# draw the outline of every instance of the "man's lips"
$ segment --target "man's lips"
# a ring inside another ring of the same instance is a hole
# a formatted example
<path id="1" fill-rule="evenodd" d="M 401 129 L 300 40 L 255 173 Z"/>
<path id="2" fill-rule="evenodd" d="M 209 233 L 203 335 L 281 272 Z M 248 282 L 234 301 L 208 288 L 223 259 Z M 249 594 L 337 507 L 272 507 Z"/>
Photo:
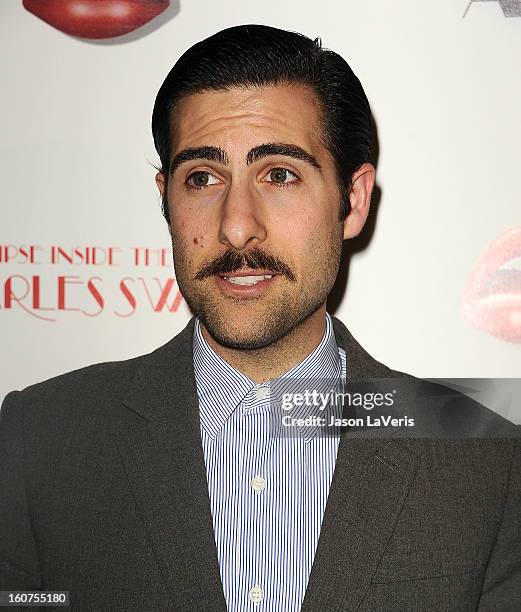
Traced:
<path id="1" fill-rule="evenodd" d="M 222 273 L 215 275 L 219 289 L 226 295 L 233 297 L 241 297 L 245 298 L 258 297 L 262 296 L 277 279 L 280 275 L 269 270 L 249 269 L 242 269 L 234 272 Z M 232 279 L 242 279 L 244 280 L 240 283 Z"/>
<path id="2" fill-rule="evenodd" d="M 262 276 L 269 275 L 274 276 L 278 273 L 268 270 L 264 270 L 254 269 L 255 270 L 247 269 L 242 269 L 234 272 L 220 273 L 218 276 L 225 278 L 235 277 L 256 276 Z"/>
<path id="3" fill-rule="evenodd" d="M 469 323 L 494 336 L 513 343 L 521 343 L 521 227 L 511 229 L 500 236 L 488 247 L 478 262 L 468 281 L 464 291 L 462 303 L 462 315 Z"/>

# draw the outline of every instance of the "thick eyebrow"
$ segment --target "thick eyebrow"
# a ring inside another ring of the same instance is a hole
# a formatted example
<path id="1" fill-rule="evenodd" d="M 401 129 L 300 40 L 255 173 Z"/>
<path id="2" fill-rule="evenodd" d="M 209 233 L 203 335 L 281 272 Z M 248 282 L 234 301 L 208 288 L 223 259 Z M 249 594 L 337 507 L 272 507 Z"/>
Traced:
<path id="1" fill-rule="evenodd" d="M 169 172 L 171 176 L 174 173 L 178 166 L 185 162 L 193 160 L 204 159 L 222 164 L 223 165 L 229 165 L 229 160 L 227 154 L 223 149 L 213 146 L 203 146 L 201 147 L 187 148 L 175 155 L 171 162 Z"/>
<path id="2" fill-rule="evenodd" d="M 281 143 L 266 143 L 253 148 L 248 152 L 246 160 L 247 165 L 268 156 L 279 155 L 286 156 L 305 161 L 314 168 L 321 169 L 321 167 L 316 158 L 302 148 L 296 145 Z"/>
<path id="3" fill-rule="evenodd" d="M 320 165 L 314 156 L 309 153 L 302 148 L 296 145 L 281 143 L 267 143 L 252 148 L 248 153 L 246 159 L 246 164 L 249 165 L 265 157 L 276 155 L 280 155 L 290 157 L 304 161 L 314 168 L 321 169 Z M 229 165 L 229 159 L 225 151 L 219 147 L 211 146 L 204 146 L 185 149 L 175 155 L 171 162 L 169 171 L 171 176 L 182 163 L 193 160 L 204 159 L 225 165 Z"/>

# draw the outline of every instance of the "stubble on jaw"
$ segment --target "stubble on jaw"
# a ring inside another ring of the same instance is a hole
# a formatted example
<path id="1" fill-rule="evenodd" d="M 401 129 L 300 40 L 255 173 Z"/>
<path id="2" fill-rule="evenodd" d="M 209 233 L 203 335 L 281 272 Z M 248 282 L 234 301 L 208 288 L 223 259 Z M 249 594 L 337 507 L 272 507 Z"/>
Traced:
<path id="1" fill-rule="evenodd" d="M 299 283 L 298 275 L 293 282 L 284 277 L 283 281 L 286 285 L 282 291 L 277 291 L 275 302 L 264 296 L 248 300 L 214 295 L 205 289 L 205 283 L 213 282 L 211 278 L 196 280 L 198 269 L 189 274 L 191 262 L 185 258 L 184 250 L 173 237 L 173 249 L 177 256 L 174 263 L 179 288 L 190 308 L 203 324 L 203 333 L 213 348 L 225 350 L 229 360 L 241 365 L 240 369 L 254 369 L 262 358 L 263 368 L 277 370 L 283 363 L 290 364 L 287 369 L 302 360 L 310 351 L 306 352 L 309 329 L 320 324 L 325 314 L 325 302 L 337 276 L 342 252 L 343 236 L 343 224 L 339 222 L 332 231 L 325 245 L 311 239 L 308 252 L 317 254 L 311 259 L 324 262 L 318 269 L 314 267 L 307 273 L 311 278 L 303 284 L 300 294 L 296 295 L 291 288 L 292 282 Z M 232 327 L 231 319 L 227 315 L 227 308 L 244 308 L 245 323 L 240 332 Z M 253 302 L 266 301 L 266 307 L 259 311 Z M 247 320 L 249 303 L 254 306 L 252 320 Z"/>

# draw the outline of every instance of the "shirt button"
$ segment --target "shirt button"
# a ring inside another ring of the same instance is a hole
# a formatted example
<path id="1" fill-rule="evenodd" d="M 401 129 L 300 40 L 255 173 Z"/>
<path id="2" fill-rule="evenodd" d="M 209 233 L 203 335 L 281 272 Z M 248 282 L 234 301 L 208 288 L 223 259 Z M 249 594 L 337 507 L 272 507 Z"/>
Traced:
<path id="1" fill-rule="evenodd" d="M 265 489 L 266 485 L 266 481 L 262 476 L 258 475 L 252 479 L 251 484 L 252 488 L 257 492 L 260 492 Z"/>
<path id="2" fill-rule="evenodd" d="M 261 602 L 264 594 L 262 589 L 258 586 L 255 586 L 250 589 L 249 594 L 249 598 L 252 602 L 257 603 Z"/>
<path id="3" fill-rule="evenodd" d="M 263 400 L 267 398 L 269 394 L 269 388 L 267 387 L 260 387 L 255 391 L 255 395 L 258 400 Z"/>

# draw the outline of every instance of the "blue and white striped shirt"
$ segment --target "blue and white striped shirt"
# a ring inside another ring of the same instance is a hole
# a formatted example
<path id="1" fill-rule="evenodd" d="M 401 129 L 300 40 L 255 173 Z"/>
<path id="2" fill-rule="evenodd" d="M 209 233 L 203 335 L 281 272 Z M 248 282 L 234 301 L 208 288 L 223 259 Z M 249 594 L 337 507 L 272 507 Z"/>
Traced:
<path id="1" fill-rule="evenodd" d="M 313 427 L 304 436 L 278 437 L 270 433 L 270 383 L 257 384 L 223 360 L 204 339 L 197 319 L 193 339 L 194 367 L 199 401 L 201 433 L 220 571 L 227 607 L 230 612 L 297 612 L 301 608 L 316 550 L 325 507 L 334 470 L 339 440 L 338 436 L 320 436 Z M 330 316 L 326 315 L 326 331 L 320 344 L 305 360 L 277 379 L 277 383 L 287 378 L 332 379 L 345 378 L 346 354 L 336 344 Z"/>

